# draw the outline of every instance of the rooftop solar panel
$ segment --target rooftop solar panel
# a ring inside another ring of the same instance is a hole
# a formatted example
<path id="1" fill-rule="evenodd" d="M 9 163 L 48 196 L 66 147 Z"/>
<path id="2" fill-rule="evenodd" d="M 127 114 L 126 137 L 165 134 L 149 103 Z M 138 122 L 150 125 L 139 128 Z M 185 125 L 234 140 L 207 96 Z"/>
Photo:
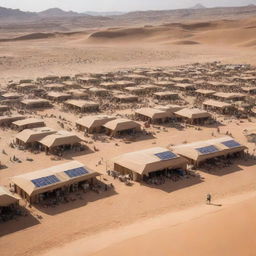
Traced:
<path id="1" fill-rule="evenodd" d="M 177 156 L 177 155 L 172 152 L 168 151 L 164 152 L 155 154 L 155 157 L 156 155 L 159 159 L 164 160 L 170 160 L 178 157 Z"/>
<path id="2" fill-rule="evenodd" d="M 60 180 L 54 175 L 50 175 L 52 176 L 48 176 L 32 180 L 30 181 L 37 187 L 42 187 L 46 186 L 60 182 Z"/>
<path id="3" fill-rule="evenodd" d="M 203 148 L 197 148 L 196 150 L 200 153 L 204 155 L 214 153 L 219 151 L 215 146 L 211 145 L 212 146 L 201 147 Z"/>
<path id="4" fill-rule="evenodd" d="M 242 145 L 240 144 L 234 140 L 230 140 L 228 141 L 222 142 L 222 144 L 229 148 L 232 148 L 239 147 Z"/>
<path id="5" fill-rule="evenodd" d="M 83 167 L 78 167 L 80 168 L 77 168 L 65 171 L 66 174 L 71 178 L 78 177 L 89 173 L 90 172 Z"/>

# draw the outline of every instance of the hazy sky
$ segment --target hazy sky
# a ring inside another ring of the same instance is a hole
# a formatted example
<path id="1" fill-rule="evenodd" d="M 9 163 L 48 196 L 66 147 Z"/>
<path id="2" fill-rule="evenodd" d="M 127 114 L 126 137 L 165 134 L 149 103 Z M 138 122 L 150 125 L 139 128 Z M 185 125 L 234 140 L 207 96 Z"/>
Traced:
<path id="1" fill-rule="evenodd" d="M 253 3 L 256 4 L 256 0 L 0 0 L 0 6 L 12 8 L 17 8 L 22 10 L 31 11 L 37 11 L 44 10 L 50 8 L 57 7 L 61 8 L 65 10 L 71 10 L 80 12 L 87 11 L 127 11 L 142 10 L 165 9 L 173 9 L 190 7 L 198 3 L 201 3 L 208 7 L 223 6 L 235 6 L 251 4 Z"/>

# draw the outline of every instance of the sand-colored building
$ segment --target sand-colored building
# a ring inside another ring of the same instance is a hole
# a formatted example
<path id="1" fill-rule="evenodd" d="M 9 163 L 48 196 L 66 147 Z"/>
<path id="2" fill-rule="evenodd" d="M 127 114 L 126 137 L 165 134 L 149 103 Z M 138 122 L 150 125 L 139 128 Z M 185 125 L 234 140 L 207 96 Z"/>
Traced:
<path id="1" fill-rule="evenodd" d="M 82 143 L 82 139 L 77 136 L 76 134 L 68 132 L 63 130 L 64 131 L 59 131 L 53 134 L 48 135 L 41 139 L 39 142 L 44 148 L 46 152 L 50 152 L 52 153 L 56 152 L 60 149 L 63 150 L 67 149 L 71 149 L 75 146 L 80 144 L 81 141 Z"/>
<path id="2" fill-rule="evenodd" d="M 113 95 L 114 100 L 117 102 L 123 103 L 136 102 L 138 101 L 138 97 L 134 95 L 124 94 L 117 94 Z"/>
<path id="3" fill-rule="evenodd" d="M 23 96 L 22 94 L 16 93 L 5 93 L 0 96 L 4 99 L 2 100 L 18 100 L 22 98 Z"/>
<path id="4" fill-rule="evenodd" d="M 88 99 L 88 93 L 83 89 L 72 89 L 74 90 L 70 90 L 66 92 L 70 94 L 72 99 Z"/>
<path id="5" fill-rule="evenodd" d="M 146 89 L 139 86 L 134 86 L 132 87 L 126 87 L 125 90 L 126 91 L 132 94 L 138 95 L 142 95 L 143 94 L 147 91 Z"/>
<path id="6" fill-rule="evenodd" d="M 135 111 L 135 114 L 137 118 L 143 121 L 147 121 L 151 123 L 161 123 L 165 122 L 169 119 L 170 115 L 167 111 L 165 111 L 153 108 L 142 108 Z"/>
<path id="7" fill-rule="evenodd" d="M 230 93 L 218 92 L 213 95 L 215 99 L 222 100 L 227 102 L 238 101 L 243 101 L 245 97 L 245 95 L 238 93 Z"/>
<path id="8" fill-rule="evenodd" d="M 158 105 L 153 108 L 157 109 L 167 112 L 169 115 L 169 117 L 174 117 L 175 115 L 174 113 L 178 111 L 183 109 L 185 107 L 183 106 L 173 104 L 169 104 L 167 105 L 163 105 L 165 106 L 159 105 Z"/>
<path id="9" fill-rule="evenodd" d="M 66 85 L 57 83 L 53 83 L 51 84 L 47 84 L 42 87 L 49 91 L 63 91 L 66 87 Z"/>
<path id="10" fill-rule="evenodd" d="M 189 109 L 191 108 L 185 108 L 183 109 L 178 111 L 174 113 L 177 118 L 182 120 L 191 124 L 202 124 L 206 121 L 210 119 L 211 119 L 211 114 L 203 110 L 202 110 L 195 108 Z"/>
<path id="11" fill-rule="evenodd" d="M 156 99 L 161 100 L 175 100 L 179 99 L 179 95 L 176 93 L 168 91 L 165 91 L 161 92 L 156 92 L 153 94 Z"/>
<path id="12" fill-rule="evenodd" d="M 162 88 L 160 87 L 170 88 L 174 86 L 174 83 L 171 81 L 156 81 L 154 84 L 159 87 Z"/>
<path id="13" fill-rule="evenodd" d="M 22 115 L 13 115 L 9 116 L 0 116 L 0 126 L 6 126 L 6 127 L 8 126 L 9 127 L 12 123 L 16 121 L 25 119 L 26 117 Z"/>
<path id="14" fill-rule="evenodd" d="M 154 147 L 156 148 L 151 148 L 124 154 L 116 157 L 112 161 L 114 166 L 114 170 L 119 172 L 123 174 L 129 174 L 133 180 L 138 181 L 143 180 L 144 176 L 148 177 L 160 172 L 166 173 L 167 171 L 171 171 L 177 169 L 187 170 L 187 160 L 180 156 L 165 148 L 159 147 Z"/>
<path id="15" fill-rule="evenodd" d="M 34 89 L 37 88 L 37 85 L 29 83 L 23 83 L 16 86 L 17 91 L 24 93 L 29 92 L 30 92 Z"/>
<path id="16" fill-rule="evenodd" d="M 26 129 L 22 131 L 16 135 L 16 143 L 19 145 L 30 147 L 32 147 L 38 144 L 38 142 L 44 138 L 45 137 L 52 134 L 56 133 L 57 131 L 51 128 L 47 127 L 39 127 L 41 128 L 27 129 Z"/>
<path id="17" fill-rule="evenodd" d="M 39 203 L 44 201 L 50 198 L 61 200 L 60 196 L 61 197 L 71 192 L 76 192 L 79 188 L 83 188 L 84 184 L 92 184 L 97 176 L 100 174 L 86 167 L 81 163 L 77 161 L 73 161 L 54 166 L 44 169 L 16 176 L 11 179 L 14 185 L 14 189 L 17 194 L 30 203 Z"/>
<path id="18" fill-rule="evenodd" d="M 19 201 L 17 197 L 12 194 L 7 188 L 0 186 L 0 214 L 1 216 L 1 212 L 5 210 L 3 209 L 6 207 L 10 207 L 15 205 L 18 204 L 18 200 Z"/>
<path id="19" fill-rule="evenodd" d="M 183 91 L 194 91 L 195 89 L 194 85 L 186 83 L 176 83 L 178 84 L 174 84 L 173 87 L 175 89 Z"/>
<path id="20" fill-rule="evenodd" d="M 49 101 L 44 99 L 25 99 L 27 100 L 22 100 L 21 102 L 21 106 L 24 108 L 28 109 L 39 108 L 46 108 L 51 107 L 51 105 Z"/>
<path id="21" fill-rule="evenodd" d="M 212 90 L 203 89 L 199 89 L 195 91 L 195 94 L 199 96 L 208 97 L 210 97 L 216 93 L 216 91 Z"/>
<path id="22" fill-rule="evenodd" d="M 28 118 L 26 119 L 20 120 L 13 122 L 12 121 L 12 125 L 13 129 L 20 131 L 24 130 L 25 129 L 30 129 L 40 127 L 45 127 L 45 123 L 42 119 L 32 118 Z"/>
<path id="23" fill-rule="evenodd" d="M 246 138 L 247 138 L 248 142 L 252 143 L 256 143 L 256 128 L 252 128 L 252 129 L 247 130 L 245 134 Z"/>
<path id="24" fill-rule="evenodd" d="M 256 87 L 242 87 L 242 89 L 241 87 L 242 91 L 248 94 L 256 94 Z"/>
<path id="25" fill-rule="evenodd" d="M 131 134 L 137 132 L 141 130 L 141 128 L 140 124 L 131 120 L 127 119 L 116 119 L 111 121 L 110 121 L 103 125 L 105 126 L 103 126 L 105 129 L 107 134 L 111 136 L 114 136 L 124 134 Z"/>
<path id="26" fill-rule="evenodd" d="M 98 115 L 94 116 L 86 116 L 77 120 L 76 122 L 76 126 L 78 130 L 82 131 L 86 131 L 88 133 L 93 133 L 100 132 L 104 130 L 103 126 L 108 122 L 113 120 L 117 118 L 114 117 L 105 115 Z"/>
<path id="27" fill-rule="evenodd" d="M 175 146 L 170 148 L 173 152 L 182 156 L 189 160 L 189 162 L 195 166 L 199 166 L 199 165 L 207 160 L 216 158 L 221 157 L 227 157 L 242 154 L 246 148 L 245 146 L 241 144 L 231 137 L 227 136 L 224 137 L 203 141 Z"/>
<path id="28" fill-rule="evenodd" d="M 213 100 L 207 100 L 203 102 L 203 105 L 204 109 L 208 110 L 215 111 L 222 114 L 232 114 L 232 111 L 235 109 L 233 105 L 229 103 Z"/>
<path id="29" fill-rule="evenodd" d="M 78 77 L 77 80 L 79 83 L 84 84 L 97 84 L 101 81 L 97 78 L 96 78 L 88 76 L 80 76 L 82 77 Z"/>
<path id="30" fill-rule="evenodd" d="M 93 87 L 89 89 L 89 93 L 94 96 L 103 96 L 108 95 L 108 90 L 103 88 Z"/>
<path id="31" fill-rule="evenodd" d="M 53 91 L 51 91 L 47 93 L 46 96 L 49 100 L 59 102 L 67 101 L 65 100 L 71 99 L 71 95 L 69 93 L 59 92 Z"/>
<path id="32" fill-rule="evenodd" d="M 10 110 L 9 106 L 5 105 L 0 105 L 0 114 L 4 114 L 2 113 L 9 111 Z"/>
<path id="33" fill-rule="evenodd" d="M 91 101 L 83 100 L 69 100 L 65 102 L 64 101 L 64 105 L 69 109 L 72 110 L 79 112 L 95 112 L 99 111 L 99 104 L 95 102 Z"/>
<path id="34" fill-rule="evenodd" d="M 159 86 L 151 84 L 143 84 L 138 87 L 145 89 L 147 92 L 155 92 L 159 90 L 160 89 L 161 89 Z"/>

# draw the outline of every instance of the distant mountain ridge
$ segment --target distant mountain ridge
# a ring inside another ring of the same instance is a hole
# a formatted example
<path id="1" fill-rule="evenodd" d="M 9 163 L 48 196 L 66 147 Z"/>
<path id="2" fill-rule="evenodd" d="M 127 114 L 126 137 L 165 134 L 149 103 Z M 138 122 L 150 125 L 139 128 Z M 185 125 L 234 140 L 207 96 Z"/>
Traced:
<path id="1" fill-rule="evenodd" d="M 79 16 L 84 15 L 76 12 L 70 11 L 65 11 L 59 8 L 51 8 L 49 9 L 48 9 L 44 11 L 38 12 L 37 14 L 41 17 L 50 17 L 48 16 L 55 17 L 66 17 Z"/>
<path id="2" fill-rule="evenodd" d="M 194 6 L 189 9 L 204 9 L 208 8 L 203 5 L 204 4 L 199 3 Z"/>
<path id="3" fill-rule="evenodd" d="M 88 11 L 83 13 L 88 15 L 95 16 L 113 16 L 122 15 L 128 12 L 120 12 L 116 11 L 110 12 L 98 12 Z"/>

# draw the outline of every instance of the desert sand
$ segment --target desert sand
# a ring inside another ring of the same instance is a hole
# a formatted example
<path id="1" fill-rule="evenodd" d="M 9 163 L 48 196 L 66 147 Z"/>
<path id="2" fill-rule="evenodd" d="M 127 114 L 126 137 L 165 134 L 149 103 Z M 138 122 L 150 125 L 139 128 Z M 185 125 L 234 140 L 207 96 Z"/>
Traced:
<path id="1" fill-rule="evenodd" d="M 105 174 L 110 159 L 120 154 L 154 146 L 166 147 L 171 144 L 178 145 L 185 141 L 192 142 L 225 135 L 226 131 L 231 131 L 234 138 L 248 147 L 252 155 L 256 146 L 252 143 L 248 143 L 244 135 L 244 130 L 255 126 L 255 118 L 241 120 L 219 117 L 223 122 L 218 135 L 215 127 L 203 127 L 200 131 L 191 126 L 181 130 L 171 127 L 163 128 L 158 134 L 156 128 L 151 129 L 156 133 L 156 137 L 139 140 L 128 144 L 119 139 L 113 139 L 106 143 L 99 141 L 93 143 L 100 150 L 93 153 L 93 146 L 89 145 L 91 153 L 66 155 L 56 164 L 72 160 L 78 160 L 102 174 L 102 181 L 114 184 L 115 190 L 97 194 L 90 192 L 81 200 L 49 209 L 43 209 L 33 206 L 29 209 L 30 215 L 0 225 L 0 255 L 27 256 L 42 255 L 47 256 L 70 255 L 151 255 L 186 255 L 233 256 L 240 255 L 249 256 L 254 255 L 256 250 L 255 242 L 255 191 L 256 183 L 255 160 L 242 161 L 237 159 L 231 167 L 211 173 L 198 169 L 202 179 L 182 180 L 176 183 L 167 182 L 161 187 L 151 187 L 135 182 L 132 187 L 128 187 Z M 89 73 L 117 71 L 138 67 L 171 67 L 199 62 L 200 63 L 219 61 L 223 63 L 256 65 L 256 21 L 254 17 L 238 20 L 234 20 L 194 21 L 146 26 L 141 26 L 110 28 L 92 28 L 71 34 L 50 32 L 47 36 L 37 34 L 41 31 L 35 29 L 30 33 L 16 33 L 11 30 L 4 33 L 0 43 L 0 84 L 3 89 L 8 81 L 40 77 L 48 75 L 74 75 L 78 73 Z M 55 161 L 43 153 L 35 155 L 28 151 L 22 151 L 8 147 L 16 134 L 15 130 L 1 130 L 0 148 L 5 150 L 7 154 L 1 153 L 1 161 L 8 167 L 0 171 L 0 185 L 8 186 L 10 177 L 55 165 Z M 62 111 L 60 104 L 54 104 L 55 119 L 49 117 L 53 110 L 38 111 L 35 116 L 43 116 L 47 126 L 60 130 L 58 115 L 68 120 L 65 128 L 73 128 L 78 115 Z M 205 195 L 211 192 L 216 203 L 223 206 L 205 205 Z M 15 154 L 23 163 L 13 163 L 8 159 Z M 33 162 L 26 161 L 27 157 L 33 158 Z M 97 164 L 103 157 L 103 164 Z"/>

